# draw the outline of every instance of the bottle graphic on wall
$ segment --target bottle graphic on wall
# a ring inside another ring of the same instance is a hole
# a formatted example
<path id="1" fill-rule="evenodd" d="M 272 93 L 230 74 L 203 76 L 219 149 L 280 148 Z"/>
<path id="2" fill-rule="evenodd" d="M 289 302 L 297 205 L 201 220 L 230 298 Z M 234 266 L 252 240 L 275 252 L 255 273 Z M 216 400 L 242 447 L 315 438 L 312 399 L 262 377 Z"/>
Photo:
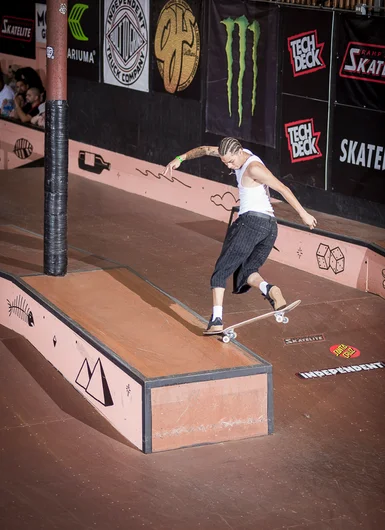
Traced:
<path id="1" fill-rule="evenodd" d="M 78 164 L 79 168 L 96 174 L 101 174 L 103 170 L 110 170 L 111 165 L 109 162 L 105 162 L 101 155 L 86 151 L 79 151 Z"/>

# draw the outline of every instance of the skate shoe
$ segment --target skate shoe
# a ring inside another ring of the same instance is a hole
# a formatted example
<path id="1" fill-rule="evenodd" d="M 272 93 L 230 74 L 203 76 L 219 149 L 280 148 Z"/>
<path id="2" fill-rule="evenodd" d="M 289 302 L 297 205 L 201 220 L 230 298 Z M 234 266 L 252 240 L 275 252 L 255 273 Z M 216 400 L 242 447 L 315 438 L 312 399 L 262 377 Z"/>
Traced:
<path id="1" fill-rule="evenodd" d="M 268 284 L 267 289 L 267 294 L 263 295 L 269 302 L 275 311 L 282 309 L 287 305 L 285 300 L 279 287 L 278 287 L 274 285 Z"/>
<path id="2" fill-rule="evenodd" d="M 215 333 L 220 332 L 223 330 L 223 324 L 222 319 L 218 317 L 213 320 L 212 315 L 211 317 L 207 328 L 204 332 L 204 334 L 211 334 Z"/>

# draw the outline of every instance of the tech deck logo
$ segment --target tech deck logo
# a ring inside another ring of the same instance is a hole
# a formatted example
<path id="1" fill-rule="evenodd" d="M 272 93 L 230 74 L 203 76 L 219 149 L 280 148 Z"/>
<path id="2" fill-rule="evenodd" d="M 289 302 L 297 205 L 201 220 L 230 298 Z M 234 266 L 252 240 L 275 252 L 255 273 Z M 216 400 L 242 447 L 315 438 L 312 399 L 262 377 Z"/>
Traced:
<path id="1" fill-rule="evenodd" d="M 318 145 L 319 138 L 321 133 L 314 131 L 314 126 L 313 119 L 308 119 L 306 120 L 302 120 L 285 124 L 285 133 L 288 143 L 288 148 L 290 152 L 291 161 L 292 163 L 308 161 L 323 156 Z"/>
<path id="2" fill-rule="evenodd" d="M 347 47 L 342 63 L 339 74 L 342 77 L 365 81 L 385 84 L 385 46 L 368 44 L 356 42 L 350 42 Z"/>
<path id="3" fill-rule="evenodd" d="M 287 39 L 289 53 L 294 77 L 312 73 L 320 69 L 326 68 L 326 66 L 321 55 L 325 43 L 318 43 L 317 30 L 307 32 L 295 35 Z"/>

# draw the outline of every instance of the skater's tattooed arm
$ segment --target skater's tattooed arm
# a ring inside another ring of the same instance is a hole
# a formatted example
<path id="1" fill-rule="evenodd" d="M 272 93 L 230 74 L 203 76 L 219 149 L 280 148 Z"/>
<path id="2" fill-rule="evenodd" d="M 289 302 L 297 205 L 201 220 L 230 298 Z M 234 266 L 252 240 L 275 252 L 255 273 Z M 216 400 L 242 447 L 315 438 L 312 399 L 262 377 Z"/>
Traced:
<path id="1" fill-rule="evenodd" d="M 315 218 L 305 210 L 289 188 L 280 181 L 262 164 L 257 162 L 250 164 L 248 175 L 249 176 L 258 183 L 266 185 L 281 194 L 284 199 L 288 202 L 299 215 L 304 223 L 311 229 L 316 228 L 317 222 Z"/>
<path id="2" fill-rule="evenodd" d="M 197 158 L 204 156 L 212 156 L 219 157 L 218 147 L 210 146 L 200 146 L 189 151 L 183 155 L 181 155 L 182 160 L 187 160 Z"/>
<path id="3" fill-rule="evenodd" d="M 182 162 L 204 156 L 212 156 L 219 157 L 218 147 L 212 146 L 200 146 L 189 151 L 181 155 L 179 155 L 167 165 L 164 173 L 167 174 L 168 172 L 172 175 L 172 170 L 179 168 Z"/>

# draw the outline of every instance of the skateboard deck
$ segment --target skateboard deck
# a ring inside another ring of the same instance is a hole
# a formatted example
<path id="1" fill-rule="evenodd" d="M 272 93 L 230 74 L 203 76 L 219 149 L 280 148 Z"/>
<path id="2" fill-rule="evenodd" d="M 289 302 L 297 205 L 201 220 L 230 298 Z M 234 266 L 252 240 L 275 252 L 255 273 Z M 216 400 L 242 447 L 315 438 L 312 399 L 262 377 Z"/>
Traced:
<path id="1" fill-rule="evenodd" d="M 222 335 L 222 342 L 228 343 L 231 339 L 235 339 L 237 337 L 237 333 L 234 330 L 241 327 L 246 325 L 269 317 L 274 316 L 277 322 L 286 324 L 290 321 L 286 314 L 296 308 L 301 302 L 301 300 L 298 300 L 277 311 L 272 311 L 232 325 L 220 331 L 208 332 L 204 332 L 205 335 Z"/>

